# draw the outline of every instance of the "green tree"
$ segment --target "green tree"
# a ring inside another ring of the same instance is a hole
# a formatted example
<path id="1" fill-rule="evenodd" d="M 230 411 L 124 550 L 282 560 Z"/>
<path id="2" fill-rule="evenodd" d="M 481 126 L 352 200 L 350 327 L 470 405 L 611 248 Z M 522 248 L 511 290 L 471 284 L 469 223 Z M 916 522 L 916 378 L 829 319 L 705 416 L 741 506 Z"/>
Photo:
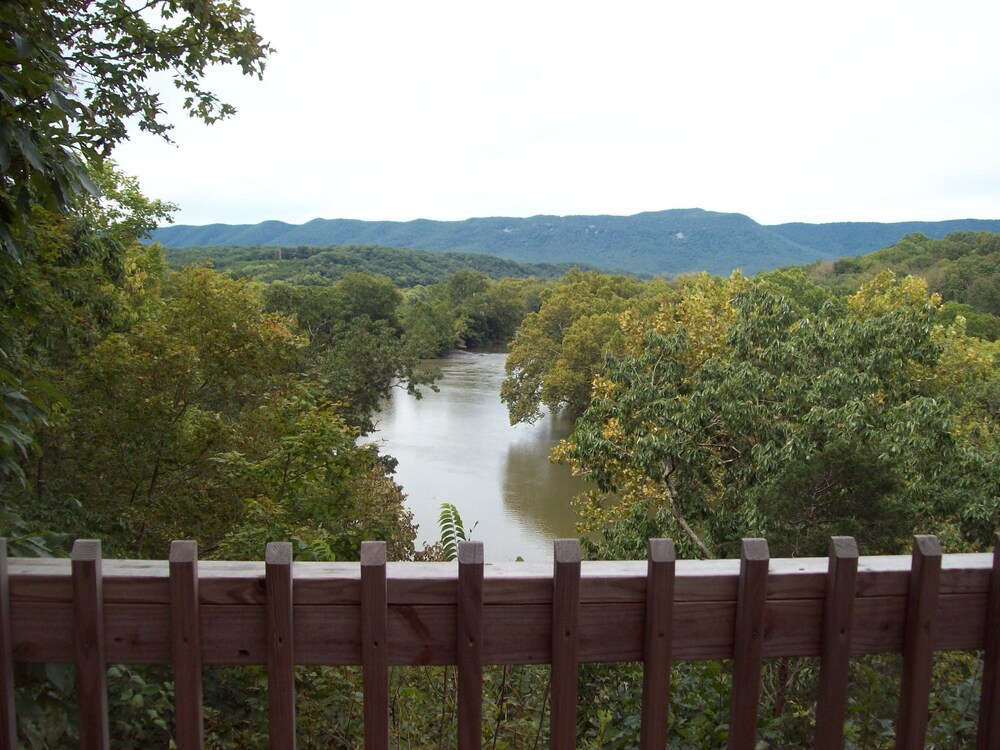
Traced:
<path id="1" fill-rule="evenodd" d="M 33 215 L 34 230 L 23 246 L 34 262 L 16 263 L 0 253 L 0 489 L 10 479 L 24 480 L 21 465 L 31 449 L 35 429 L 48 422 L 48 408 L 61 400 L 56 385 L 61 371 L 110 332 L 122 330 L 140 317 L 154 293 L 163 266 L 157 247 L 142 248 L 135 239 L 168 214 L 171 206 L 142 197 L 134 181 L 120 174 L 109 161 L 102 170 L 93 170 L 93 181 L 102 187 L 103 198 L 77 197 L 75 211 L 64 215 L 35 207 Z"/>
<path id="2" fill-rule="evenodd" d="M 239 2 L 152 0 L 138 8 L 124 0 L 8 0 L 0 6 L 0 246 L 13 256 L 25 257 L 24 242 L 33 225 L 31 210 L 36 204 L 61 213 L 72 208 L 74 197 L 84 190 L 98 192 L 88 170 L 101 164 L 127 135 L 129 121 L 147 131 L 166 136 L 170 129 L 161 97 L 149 77 L 152 72 L 167 72 L 176 88 L 185 93 L 183 107 L 192 115 L 209 123 L 232 114 L 235 110 L 202 85 L 207 71 L 212 65 L 236 63 L 244 74 L 261 76 L 270 48 L 255 31 L 250 12 Z"/>
<path id="3" fill-rule="evenodd" d="M 263 312 L 261 299 L 250 283 L 233 281 L 201 267 L 168 278 L 161 303 L 143 320 L 123 331 L 112 333 L 76 362 L 65 380 L 69 405 L 40 436 L 40 452 L 29 465 L 30 487 L 7 498 L 40 525 L 50 524 L 79 536 L 96 535 L 106 539 L 110 554 L 162 555 L 171 538 L 196 538 L 208 551 L 222 544 L 229 553 L 257 554 L 247 540 L 262 541 L 271 534 L 304 542 L 315 557 L 353 557 L 361 538 L 371 536 L 395 542 L 402 557 L 412 551 L 412 533 L 399 489 L 387 476 L 387 464 L 370 448 L 355 446 L 357 431 L 345 421 L 342 408 L 326 399 L 322 382 L 297 370 L 304 341 L 284 315 Z"/>
<path id="4" fill-rule="evenodd" d="M 149 73 L 164 72 L 185 95 L 183 108 L 207 123 L 234 113 L 202 84 L 211 66 L 236 62 L 245 74 L 261 75 L 270 47 L 256 34 L 250 13 L 238 2 L 154 0 L 136 8 L 125 0 L 9 0 L 0 5 L 0 280 L 4 291 L 0 316 L 0 369 L 0 486 L 19 474 L 19 464 L 32 448 L 34 432 L 46 423 L 52 400 L 50 383 L 31 376 L 32 365 L 18 346 L 11 346 L 9 331 L 31 320 L 36 311 L 48 304 L 31 274 L 18 266 L 57 264 L 61 269 L 58 292 L 65 298 L 86 297 L 92 289 L 76 290 L 73 283 L 89 284 L 95 276 L 80 272 L 89 262 L 115 284 L 126 261 L 123 248 L 167 216 L 169 207 L 142 199 L 132 183 L 119 181 L 104 204 L 92 199 L 113 181 L 106 178 L 111 152 L 127 135 L 128 122 L 167 138 L 171 126 Z M 143 201 L 153 214 L 115 215 L 115 204 L 131 210 Z M 102 220 L 111 219 L 118 232 L 102 232 Z M 57 248 L 73 247 L 77 254 L 68 257 Z M 75 336 L 86 328 L 73 325 Z M 53 232 L 64 234 L 53 243 Z M 59 351 L 58 341 L 48 349 Z"/>
<path id="5" fill-rule="evenodd" d="M 983 529 L 962 521 L 962 509 L 978 503 L 981 519 L 996 521 L 997 480 L 983 469 L 995 454 L 997 435 L 979 401 L 960 412 L 958 401 L 975 380 L 942 366 L 942 341 L 933 326 L 935 301 L 921 280 L 880 276 L 848 300 L 846 315 L 829 305 L 819 316 L 803 317 L 765 285 L 735 278 L 708 295 L 691 288 L 676 308 L 653 319 L 623 355 L 609 358 L 594 387 L 594 399 L 559 453 L 601 489 L 585 508 L 597 529 L 612 527 L 636 504 L 646 512 L 664 508 L 669 534 L 681 538 L 690 553 L 732 557 L 742 536 L 767 536 L 776 555 L 819 554 L 831 534 L 854 534 L 869 551 L 894 551 L 913 530 L 938 530 L 951 521 L 970 541 L 982 542 Z M 933 379 L 953 376 L 962 388 Z M 608 494 L 621 499 L 608 506 Z"/>
<path id="6" fill-rule="evenodd" d="M 539 309 L 525 317 L 512 343 L 506 365 L 506 375 L 501 388 L 501 397 L 508 407 L 511 423 L 533 422 L 541 416 L 543 405 L 553 412 L 565 407 L 577 413 L 587 406 L 590 395 L 590 382 L 599 368 L 603 351 L 614 346 L 617 333 L 616 316 L 635 304 L 642 296 L 651 297 L 663 291 L 661 287 L 643 283 L 633 278 L 574 270 L 567 274 L 558 284 L 543 291 Z"/>
<path id="7" fill-rule="evenodd" d="M 308 334 L 308 341 L 302 351 L 301 368 L 325 384 L 327 398 L 341 405 L 341 415 L 353 426 L 366 433 L 373 429 L 372 418 L 393 387 L 402 386 L 412 395 L 419 397 L 421 385 L 433 385 L 435 373 L 419 366 L 421 351 L 418 343 L 404 335 L 399 310 L 402 303 L 402 294 L 387 278 L 352 272 L 331 287 L 290 285 L 275 282 L 265 289 L 265 309 L 292 316 L 299 327 Z"/>

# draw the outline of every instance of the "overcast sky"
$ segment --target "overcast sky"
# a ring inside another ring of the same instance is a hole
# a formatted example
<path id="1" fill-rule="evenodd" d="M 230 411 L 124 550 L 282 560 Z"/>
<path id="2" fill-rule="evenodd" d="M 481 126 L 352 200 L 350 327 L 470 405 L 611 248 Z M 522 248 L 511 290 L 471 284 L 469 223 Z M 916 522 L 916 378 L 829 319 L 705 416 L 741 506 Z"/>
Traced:
<path id="1" fill-rule="evenodd" d="M 473 2 L 357 0 L 243 0 L 254 12 L 260 33 L 276 47 L 262 82 L 224 71 L 210 78 L 218 93 L 240 110 L 232 120 L 209 127 L 178 117 L 174 146 L 138 133 L 115 153 L 120 166 L 139 178 L 146 194 L 178 203 L 177 224 L 252 223 L 273 218 L 297 224 L 317 217 L 376 220 L 455 219 L 489 216 L 617 214 L 690 207 L 745 214 L 762 223 L 1000 218 L 1000 1 L 714 2 L 708 0 Z"/>

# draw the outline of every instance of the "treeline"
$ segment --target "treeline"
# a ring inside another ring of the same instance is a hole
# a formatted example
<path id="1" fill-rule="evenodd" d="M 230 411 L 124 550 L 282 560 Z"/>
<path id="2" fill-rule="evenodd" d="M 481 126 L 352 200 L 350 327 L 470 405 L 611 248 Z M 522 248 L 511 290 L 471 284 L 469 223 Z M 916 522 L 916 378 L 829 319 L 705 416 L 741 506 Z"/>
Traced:
<path id="1" fill-rule="evenodd" d="M 1000 234 L 984 232 L 952 233 L 941 239 L 931 239 L 921 234 L 910 234 L 895 244 L 864 256 L 811 264 L 805 268 L 809 276 L 819 284 L 842 294 L 849 293 L 881 272 L 889 270 L 901 275 L 914 275 L 925 279 L 930 289 L 940 295 L 944 303 L 939 313 L 939 320 L 953 320 L 960 315 L 965 318 L 968 333 L 991 341 L 1000 338 Z"/>
<path id="2" fill-rule="evenodd" d="M 575 265 L 568 263 L 522 263 L 489 255 L 459 252 L 436 252 L 364 245 L 325 247 L 201 247 L 164 249 L 168 261 L 177 268 L 208 262 L 216 269 L 237 277 L 251 277 L 265 282 L 280 281 L 304 285 L 328 285 L 339 280 L 349 273 L 360 272 L 388 277 L 395 285 L 405 288 L 442 282 L 451 274 L 463 270 L 477 271 L 494 280 L 506 278 L 558 278 Z"/>

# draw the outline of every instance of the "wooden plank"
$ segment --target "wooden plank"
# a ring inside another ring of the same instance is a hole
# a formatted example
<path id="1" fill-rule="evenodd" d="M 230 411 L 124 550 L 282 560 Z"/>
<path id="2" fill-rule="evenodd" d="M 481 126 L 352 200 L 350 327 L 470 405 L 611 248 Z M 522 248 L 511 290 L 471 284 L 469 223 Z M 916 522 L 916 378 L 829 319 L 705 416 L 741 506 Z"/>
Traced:
<path id="1" fill-rule="evenodd" d="M 202 665 L 198 586 L 197 542 L 176 540 L 171 543 L 169 558 L 171 601 L 171 653 L 175 691 L 175 727 L 174 734 L 178 750 L 200 750 L 204 743 L 202 703 Z"/>
<path id="2" fill-rule="evenodd" d="M 458 689 L 458 750 L 470 750 L 482 748 L 483 658 L 483 594 L 484 552 L 483 543 L 478 541 L 463 541 L 458 544 L 457 661 Z"/>
<path id="3" fill-rule="evenodd" d="M 386 546 L 384 542 L 363 542 L 361 546 L 360 580 L 361 586 L 361 657 L 363 670 L 364 720 L 364 750 L 389 750 L 388 683 L 388 630 L 386 578 Z"/>
<path id="4" fill-rule="evenodd" d="M 105 560 L 103 564 L 105 604 L 133 603 L 170 605 L 168 561 Z M 395 562 L 387 565 L 387 600 L 390 605 L 456 604 L 454 564 Z M 203 605 L 265 604 L 265 594 L 260 582 L 264 572 L 264 562 L 200 561 L 199 566 L 199 595 Z M 581 604 L 608 602 L 645 604 L 646 561 L 587 561 L 581 565 Z M 520 563 L 516 564 L 489 564 L 484 571 L 484 604 L 552 604 L 551 565 Z M 357 564 L 304 562 L 295 564 L 296 603 L 307 605 L 360 605 L 360 576 Z M 69 560 L 12 558 L 9 564 L 11 598 L 16 608 L 19 602 L 72 601 Z M 675 602 L 735 601 L 740 561 L 677 560 L 675 578 Z M 772 559 L 768 587 L 768 601 L 824 599 L 828 558 Z M 906 596 L 910 572 L 910 556 L 859 557 L 857 598 Z M 990 553 L 948 554 L 942 560 L 940 596 L 988 591 L 993 562 Z"/>
<path id="5" fill-rule="evenodd" d="M 551 662 L 551 605 L 483 606 L 483 664 L 542 664 Z M 454 606 L 394 606 L 388 610 L 389 663 L 395 665 L 456 664 L 456 615 Z M 302 665 L 361 665 L 360 606 L 295 605 L 294 623 L 296 662 Z M 213 666 L 266 665 L 266 617 L 263 605 L 201 606 L 203 664 Z M 171 664 L 169 605 L 104 605 L 108 663 L 139 664 Z M 629 604 L 580 604 L 580 662 L 642 661 L 645 604 Z M 15 663 L 73 663 L 73 604 L 12 603 L 12 635 Z M 673 661 L 732 659 L 736 602 L 674 602 Z M 763 657 L 820 656 L 823 601 L 792 600 L 767 603 Z M 906 600 L 900 597 L 858 598 L 855 603 L 852 655 L 902 652 Z M 987 594 L 939 597 L 934 647 L 936 651 L 983 649 Z"/>
<path id="6" fill-rule="evenodd" d="M 13 660 L 13 651 L 10 615 L 10 605 L 8 571 L 7 544 L 6 539 L 0 538 L 0 750 L 17 750 L 16 731 L 16 717 L 14 699 Z"/>
<path id="7" fill-rule="evenodd" d="M 991 577 L 991 584 L 985 623 L 984 636 L 985 644 L 983 657 L 984 663 L 977 742 L 977 750 L 984 750 L 1000 748 L 1000 535 L 996 535 L 993 554 L 994 561 Z"/>
<path id="8" fill-rule="evenodd" d="M 295 665 L 293 603 L 292 544 L 285 542 L 271 542 L 266 545 L 265 556 L 266 623 L 269 714 L 269 746 L 274 750 L 294 750 L 296 742 L 295 685 Z"/>
<path id="9" fill-rule="evenodd" d="M 73 593 L 75 660 L 75 683 L 78 714 L 80 747 L 84 750 L 107 750 L 109 743 L 108 709 L 101 566 L 101 544 L 99 540 L 79 540 L 74 543 L 71 554 Z"/>
<path id="10" fill-rule="evenodd" d="M 856 541 L 851 537 L 834 537 L 830 540 L 827 591 L 823 617 L 819 680 L 813 750 L 838 750 L 843 747 L 845 717 L 846 713 L 855 590 L 857 574 L 858 552 Z"/>
<path id="11" fill-rule="evenodd" d="M 160 597 L 160 589 L 169 594 L 166 562 L 103 561 L 104 610 L 108 662 L 170 664 L 170 596 Z M 263 587 L 264 564 L 200 562 L 198 567 L 204 664 L 219 665 L 266 664 L 266 632 Z M 15 661 L 72 663 L 75 654 L 70 560 L 9 560 L 13 656 Z M 432 596 L 443 606 L 405 605 L 401 602 L 425 600 L 428 589 L 422 579 L 400 579 L 421 590 L 412 597 L 398 587 L 399 603 L 388 607 L 389 659 L 392 664 L 455 664 L 456 642 L 454 568 L 452 564 L 450 597 Z M 548 570 L 548 600 L 524 606 L 502 604 L 517 577 L 505 577 L 496 604 L 488 602 L 492 566 L 486 566 L 484 577 L 484 663 L 548 663 L 551 653 L 552 570 Z M 982 564 L 993 555 L 948 555 L 943 558 L 934 650 L 983 649 L 990 570 Z M 642 660 L 645 584 L 643 574 L 640 599 L 631 600 L 636 584 L 631 578 L 601 578 L 609 603 L 582 602 L 580 606 L 580 660 L 585 661 Z M 764 656 L 819 656 L 823 599 L 811 597 L 812 563 L 793 561 L 802 570 L 770 573 Z M 304 562 L 294 567 L 296 660 L 302 664 L 360 664 L 360 594 L 351 605 L 299 604 L 299 581 L 321 582 L 298 574 Z M 677 661 L 732 658 L 736 588 L 730 600 L 706 600 L 700 596 L 681 599 L 680 571 L 683 560 L 677 562 L 674 615 L 675 629 L 673 656 Z M 898 592 L 899 596 L 857 596 L 852 654 L 899 652 L 902 647 L 907 592 L 893 585 L 871 585 L 870 591 Z M 894 556 L 865 575 L 896 577 L 899 567 Z M 223 593 L 236 569 L 256 575 L 252 583 L 239 579 L 230 596 Z M 334 593 L 352 585 L 359 592 L 360 570 L 355 562 L 349 582 L 335 582 Z M 725 587 L 711 573 L 687 578 L 712 583 L 719 592 Z M 229 604 L 206 603 L 205 581 L 218 584 L 213 601 Z M 581 564 L 581 591 L 594 563 Z M 775 583 L 790 574 L 797 583 Z M 780 598 L 779 591 L 804 597 Z M 525 579 L 532 588 L 537 580 L 530 575 Z M 330 570 L 326 563 L 311 571 Z M 718 571 L 713 561 L 705 570 Z M 118 569 L 109 579 L 107 568 Z"/>
<path id="12" fill-rule="evenodd" d="M 550 747 L 554 750 L 573 750 L 576 745 L 576 729 L 578 686 L 579 642 L 579 610 L 581 558 L 579 541 L 575 539 L 554 540 L 552 620 L 551 631 L 551 692 Z"/>
<path id="13" fill-rule="evenodd" d="M 643 664 L 643 688 L 640 743 L 641 750 L 662 750 L 666 748 L 668 727 L 671 661 L 673 634 L 673 602 L 676 554 L 674 542 L 669 539 L 650 539 L 648 545 L 646 605 L 645 611 Z"/>
<path id="14" fill-rule="evenodd" d="M 764 619 L 767 595 L 769 556 L 767 542 L 763 539 L 743 539 L 741 545 L 741 560 L 734 639 L 733 671 L 728 746 L 732 750 L 753 750 L 756 744 L 756 732 L 764 635 Z"/>
<path id="15" fill-rule="evenodd" d="M 915 536 L 913 547 L 911 577 L 906 611 L 902 649 L 903 661 L 899 708 L 896 724 L 896 747 L 902 750 L 921 750 L 924 746 L 928 718 L 934 647 L 934 635 L 941 564 L 941 550 L 936 536 Z"/>

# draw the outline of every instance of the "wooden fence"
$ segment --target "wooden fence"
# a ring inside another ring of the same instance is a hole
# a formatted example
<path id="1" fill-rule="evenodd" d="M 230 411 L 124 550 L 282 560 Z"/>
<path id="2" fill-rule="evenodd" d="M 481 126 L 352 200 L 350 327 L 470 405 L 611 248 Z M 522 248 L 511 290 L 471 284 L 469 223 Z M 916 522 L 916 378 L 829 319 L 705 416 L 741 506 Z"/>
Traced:
<path id="1" fill-rule="evenodd" d="M 485 565 L 481 542 L 461 543 L 456 563 L 386 563 L 384 543 L 364 542 L 359 563 L 292 563 L 290 544 L 269 543 L 263 563 L 198 561 L 194 542 L 173 542 L 169 561 L 104 560 L 97 541 L 77 541 L 70 560 L 7 558 L 5 543 L 0 539 L 0 750 L 16 747 L 12 662 L 74 663 L 82 748 L 108 747 L 107 664 L 172 664 L 175 678 L 175 734 L 179 750 L 202 747 L 202 665 L 267 665 L 271 748 L 293 748 L 295 743 L 294 665 L 363 665 L 365 748 L 389 747 L 388 666 L 457 664 L 459 748 L 479 748 L 481 740 L 483 664 L 551 664 L 551 747 L 573 748 L 576 740 L 577 668 L 580 662 L 644 662 L 641 748 L 666 747 L 671 661 L 733 659 L 729 748 L 754 748 L 762 659 L 774 657 L 820 657 L 814 748 L 841 748 L 851 655 L 901 652 L 903 672 L 896 726 L 897 748 L 924 747 L 934 651 L 976 649 L 986 651 L 977 748 L 1000 748 L 1000 540 L 992 554 L 941 554 L 936 537 L 916 537 L 911 556 L 859 557 L 852 538 L 833 538 L 828 558 L 770 559 L 764 539 L 743 540 L 741 560 L 676 561 L 671 540 L 650 540 L 647 561 L 582 562 L 576 540 L 555 541 L 553 566 L 522 563 Z"/>

